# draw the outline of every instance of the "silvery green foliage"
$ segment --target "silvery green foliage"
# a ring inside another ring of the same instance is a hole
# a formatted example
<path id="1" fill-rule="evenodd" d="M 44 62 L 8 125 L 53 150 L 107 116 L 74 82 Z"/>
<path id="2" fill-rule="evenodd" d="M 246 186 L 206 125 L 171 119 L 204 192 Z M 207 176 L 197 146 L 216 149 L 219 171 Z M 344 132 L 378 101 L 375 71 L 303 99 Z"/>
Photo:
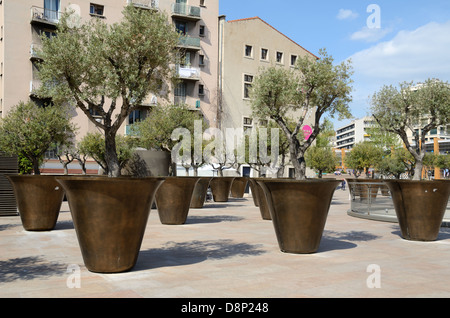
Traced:
<path id="1" fill-rule="evenodd" d="M 398 87 L 391 85 L 386 85 L 373 95 L 371 101 L 371 112 L 381 127 L 385 131 L 397 134 L 402 140 L 408 150 L 415 159 L 415 168 L 414 179 L 419 180 L 421 177 L 422 165 L 425 154 L 424 148 L 426 135 L 432 130 L 440 126 L 447 125 L 450 121 L 450 87 L 448 83 L 433 79 L 429 79 L 424 83 L 416 84 L 412 82 L 408 83 L 406 82 L 400 83 Z M 408 136 L 413 136 L 413 142 L 411 142 Z"/>

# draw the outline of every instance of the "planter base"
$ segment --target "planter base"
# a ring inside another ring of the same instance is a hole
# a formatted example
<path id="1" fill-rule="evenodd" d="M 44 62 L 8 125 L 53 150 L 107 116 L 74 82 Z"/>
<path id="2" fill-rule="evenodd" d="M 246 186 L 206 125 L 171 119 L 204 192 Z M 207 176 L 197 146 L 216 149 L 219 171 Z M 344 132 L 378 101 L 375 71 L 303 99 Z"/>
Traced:
<path id="1" fill-rule="evenodd" d="M 164 180 L 163 178 L 118 178 L 96 177 L 66 177 L 57 179 L 66 192 L 71 213 L 85 265 L 89 271 L 103 273 L 116 273 L 130 270 L 136 263 L 154 196 L 158 188 Z"/>
<path id="2" fill-rule="evenodd" d="M 215 177 L 211 179 L 210 184 L 211 189 L 213 196 L 213 200 L 216 202 L 228 202 L 229 197 L 232 184 L 235 177 Z"/>
<path id="3" fill-rule="evenodd" d="M 436 240 L 446 211 L 450 190 L 450 181 L 442 180 L 433 181 L 393 180 L 385 180 L 386 185 L 388 186 L 391 193 L 402 236 L 405 240 L 422 241 L 432 241 Z"/>
<path id="4" fill-rule="evenodd" d="M 14 176 L 7 176 L 13 186 L 14 191 L 20 216 L 24 229 L 28 231 L 49 231 L 55 228 L 64 195 L 64 191 L 56 180 L 55 176 L 41 175 L 16 175 Z"/>
<path id="5" fill-rule="evenodd" d="M 178 225 L 185 224 L 187 218 L 194 189 L 199 179 L 198 177 L 167 177 L 164 182 L 158 190 L 156 194 L 156 203 L 161 223 L 167 225 Z"/>
<path id="6" fill-rule="evenodd" d="M 334 192 L 340 181 L 332 180 L 322 180 L 318 181 L 314 180 L 302 181 L 279 179 L 266 179 L 258 181 L 264 191 L 272 218 L 272 221 L 281 251 L 286 253 L 303 254 L 315 253 L 318 250 L 325 225 L 330 205 Z"/>
<path id="7" fill-rule="evenodd" d="M 203 208 L 206 198 L 208 188 L 212 177 L 200 177 L 198 182 L 195 186 L 190 205 L 191 208 Z"/>

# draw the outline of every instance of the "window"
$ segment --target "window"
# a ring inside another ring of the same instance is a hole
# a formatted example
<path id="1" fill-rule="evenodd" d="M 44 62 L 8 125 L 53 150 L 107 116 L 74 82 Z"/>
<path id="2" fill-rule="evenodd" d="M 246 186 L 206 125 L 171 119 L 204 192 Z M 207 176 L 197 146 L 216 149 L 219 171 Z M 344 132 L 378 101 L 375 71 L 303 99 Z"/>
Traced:
<path id="1" fill-rule="evenodd" d="M 283 63 L 283 53 L 278 51 L 276 53 L 276 62 L 279 63 Z"/>
<path id="2" fill-rule="evenodd" d="M 60 17 L 59 14 L 60 5 L 60 1 L 58 0 L 44 0 L 44 17 L 49 20 L 56 21 L 58 21 Z"/>
<path id="3" fill-rule="evenodd" d="M 204 66 L 205 64 L 205 56 L 203 55 L 199 55 L 199 66 Z"/>
<path id="4" fill-rule="evenodd" d="M 246 45 L 245 48 L 245 57 L 252 57 L 253 53 L 253 47 L 249 45 Z"/>
<path id="5" fill-rule="evenodd" d="M 199 84 L 198 93 L 199 96 L 204 96 L 205 94 L 204 90 L 204 86 L 203 84 Z"/>
<path id="6" fill-rule="evenodd" d="M 261 48 L 261 60 L 268 60 L 268 50 L 263 48 L 262 50 Z"/>
<path id="7" fill-rule="evenodd" d="M 291 55 L 291 66 L 295 66 L 295 65 L 297 61 L 297 56 L 295 55 Z"/>
<path id="8" fill-rule="evenodd" d="M 200 6 L 205 7 L 203 6 L 207 6 L 205 4 L 205 0 L 200 0 Z"/>
<path id="9" fill-rule="evenodd" d="M 246 133 L 247 131 L 251 131 L 253 127 L 253 119 L 248 117 L 244 117 L 243 120 L 243 124 L 244 132 Z"/>
<path id="10" fill-rule="evenodd" d="M 253 76 L 251 75 L 246 75 L 248 74 L 244 75 L 244 98 L 250 98 L 250 90 L 252 86 L 253 80 Z"/>
<path id="11" fill-rule="evenodd" d="M 182 35 L 186 35 L 187 31 L 187 26 L 186 22 L 182 22 L 178 21 L 176 23 L 176 30 Z"/>
<path id="12" fill-rule="evenodd" d="M 244 117 L 243 120 L 243 124 L 246 126 L 251 126 L 253 121 L 252 118 L 246 117 Z"/>
<path id="13" fill-rule="evenodd" d="M 205 35 L 205 27 L 204 25 L 200 25 L 199 30 L 199 35 L 200 37 L 204 37 Z"/>
<path id="14" fill-rule="evenodd" d="M 174 99 L 175 104 L 185 104 L 186 102 L 186 91 L 187 87 L 185 82 L 183 82 L 176 85 L 174 93 L 175 97 L 175 101 Z"/>
<path id="15" fill-rule="evenodd" d="M 128 119 L 129 123 L 129 125 L 131 125 L 138 122 L 142 121 L 144 119 L 143 116 L 143 112 L 142 114 L 141 110 L 135 110 L 131 112 Z"/>
<path id="16" fill-rule="evenodd" d="M 90 13 L 91 15 L 102 16 L 104 15 L 104 6 L 102 5 L 92 4 L 91 2 L 90 7 Z"/>

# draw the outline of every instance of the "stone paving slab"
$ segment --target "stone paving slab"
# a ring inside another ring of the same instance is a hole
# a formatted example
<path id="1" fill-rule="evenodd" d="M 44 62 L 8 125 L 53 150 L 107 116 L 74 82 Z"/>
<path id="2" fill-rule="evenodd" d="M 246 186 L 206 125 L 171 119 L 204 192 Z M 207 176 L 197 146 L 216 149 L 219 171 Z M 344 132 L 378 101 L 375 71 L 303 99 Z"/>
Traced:
<path id="1" fill-rule="evenodd" d="M 357 218 L 347 214 L 350 205 L 347 191 L 336 190 L 319 250 L 316 254 L 300 255 L 282 253 L 279 249 L 271 221 L 263 220 L 251 197 L 232 199 L 226 203 L 207 203 L 203 209 L 191 209 L 186 224 L 173 226 L 161 224 L 156 210 L 151 211 L 137 264 L 130 272 L 116 274 L 100 274 L 89 272 L 84 266 L 67 202 L 63 204 L 55 230 L 47 232 L 28 232 L 24 230 L 18 216 L 0 216 L 0 298 L 236 298 L 445 298 L 450 297 L 450 228 L 441 228 L 437 242 L 411 242 L 401 238 L 398 224 Z"/>

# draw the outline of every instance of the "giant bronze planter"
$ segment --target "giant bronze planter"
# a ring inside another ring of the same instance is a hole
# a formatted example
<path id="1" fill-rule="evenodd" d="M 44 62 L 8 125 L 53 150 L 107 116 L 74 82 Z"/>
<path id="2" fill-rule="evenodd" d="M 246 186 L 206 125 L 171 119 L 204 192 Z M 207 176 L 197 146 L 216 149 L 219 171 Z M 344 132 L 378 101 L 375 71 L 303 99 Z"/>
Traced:
<path id="1" fill-rule="evenodd" d="M 257 193 L 258 197 L 259 208 L 261 216 L 263 220 L 272 220 L 272 218 L 267 199 L 264 191 L 261 185 L 257 183 L 258 191 Z"/>
<path id="2" fill-rule="evenodd" d="M 389 187 L 393 201 L 402 236 L 404 239 L 418 241 L 433 241 L 437 239 L 444 215 L 446 211 L 450 190 L 450 181 L 439 180 L 435 181 L 392 180 L 385 180 L 386 185 Z"/>
<path id="3" fill-rule="evenodd" d="M 217 202 L 228 202 L 229 197 L 232 184 L 235 177 L 215 177 L 210 181 L 210 185 L 213 196 L 214 201 Z"/>
<path id="4" fill-rule="evenodd" d="M 243 198 L 248 181 L 248 177 L 236 177 L 233 181 L 231 188 L 231 192 L 230 196 L 234 198 Z"/>
<path id="5" fill-rule="evenodd" d="M 282 252 L 300 254 L 315 253 L 318 249 L 323 233 L 331 201 L 336 188 L 340 183 L 340 181 L 334 180 L 308 180 L 302 181 L 282 179 L 264 179 L 257 181 L 261 186 L 266 196 L 279 246 Z"/>
<path id="6" fill-rule="evenodd" d="M 194 189 L 190 205 L 191 208 L 203 208 L 205 201 L 208 188 L 210 183 L 211 177 L 200 177 Z"/>
<path id="7" fill-rule="evenodd" d="M 374 202 L 376 199 L 382 180 L 380 179 L 358 179 L 354 178 L 356 179 L 346 179 L 351 182 L 356 183 L 354 186 L 354 194 L 360 196 L 360 201 L 365 202 Z"/>
<path id="8" fill-rule="evenodd" d="M 115 273 L 127 271 L 133 267 L 136 263 L 149 215 L 152 202 L 158 188 L 165 178 L 119 178 L 97 177 L 79 177 L 62 177 L 57 179 L 66 192 L 73 221 L 85 265 L 89 271 L 103 273 Z"/>
<path id="9" fill-rule="evenodd" d="M 195 187 L 199 179 L 198 177 L 166 177 L 164 182 L 158 190 L 156 194 L 156 203 L 161 223 L 167 225 L 180 225 L 185 223 L 187 218 L 193 193 Z"/>
<path id="10" fill-rule="evenodd" d="M 12 185 L 16 199 L 20 217 L 25 230 L 30 231 L 47 231 L 51 230 L 55 227 L 59 214 L 64 195 L 64 191 L 55 179 L 55 176 L 45 175 L 16 175 L 12 176 L 7 176 Z"/>
<path id="11" fill-rule="evenodd" d="M 251 192 L 252 194 L 252 198 L 255 206 L 259 207 L 259 195 L 260 187 L 257 183 L 255 179 L 251 178 L 248 179 L 248 180 L 250 187 Z"/>

